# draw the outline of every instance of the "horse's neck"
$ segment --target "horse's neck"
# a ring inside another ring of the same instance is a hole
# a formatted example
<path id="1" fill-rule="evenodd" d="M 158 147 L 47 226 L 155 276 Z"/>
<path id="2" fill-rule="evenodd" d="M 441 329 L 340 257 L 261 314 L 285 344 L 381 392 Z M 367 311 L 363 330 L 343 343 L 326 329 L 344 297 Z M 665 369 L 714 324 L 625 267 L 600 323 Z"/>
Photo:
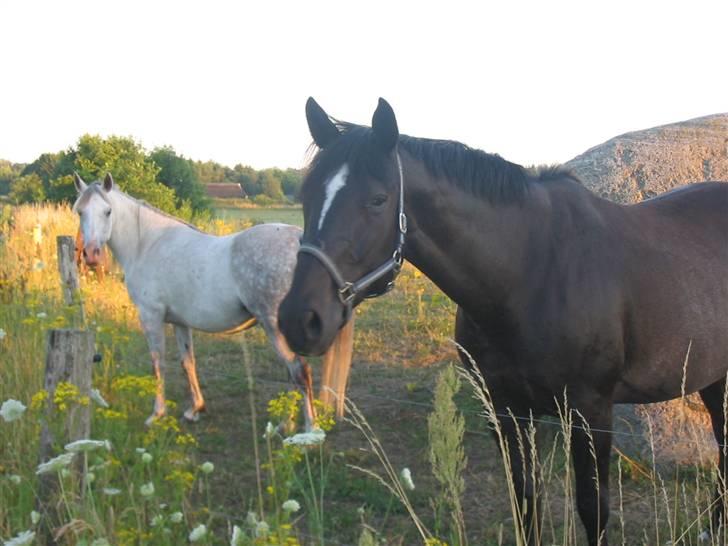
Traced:
<path id="1" fill-rule="evenodd" d="M 549 197 L 543 188 L 537 187 L 527 193 L 522 204 L 492 204 L 485 198 L 475 197 L 449 181 L 432 176 L 421 164 L 409 165 L 410 174 L 406 176 L 406 211 L 413 228 L 407 236 L 405 256 L 457 303 L 468 309 L 473 306 L 486 307 L 501 307 L 523 284 L 529 274 L 529 262 L 534 259 L 531 251 L 543 252 L 551 227 Z"/>
<path id="2" fill-rule="evenodd" d="M 162 228 L 177 224 L 174 220 L 165 216 L 161 215 L 139 203 L 125 194 L 117 191 L 110 196 L 114 201 L 114 220 L 112 226 L 112 233 L 108 244 L 114 256 L 126 272 L 135 264 L 144 248 L 153 242 L 163 232 Z"/>

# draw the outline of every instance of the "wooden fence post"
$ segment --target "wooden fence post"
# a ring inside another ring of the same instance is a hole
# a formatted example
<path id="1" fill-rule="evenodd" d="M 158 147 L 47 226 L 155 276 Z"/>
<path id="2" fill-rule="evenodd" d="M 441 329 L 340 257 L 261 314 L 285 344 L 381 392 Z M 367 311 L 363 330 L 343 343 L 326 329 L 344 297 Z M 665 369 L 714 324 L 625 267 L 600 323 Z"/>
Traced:
<path id="1" fill-rule="evenodd" d="M 80 287 L 79 283 L 78 272 L 75 261 L 75 239 L 70 236 L 57 236 L 57 247 L 58 265 L 60 276 L 64 301 L 67 305 L 71 305 L 77 302 L 80 309 L 82 323 L 85 323 L 85 314 L 83 304 L 80 295 Z"/>
<path id="2" fill-rule="evenodd" d="M 58 264 L 61 281 L 64 300 L 67 305 L 73 304 L 76 295 L 79 288 L 78 272 L 74 262 L 75 254 L 75 242 L 72 236 L 57 236 L 57 246 Z"/>
<path id="3" fill-rule="evenodd" d="M 54 443 L 64 445 L 69 442 L 90 437 L 91 403 L 85 404 L 71 403 L 68 408 L 65 423 L 60 433 L 63 437 L 56 437 L 48 424 L 58 420 L 57 409 L 52 402 L 58 383 L 65 382 L 71 383 L 77 387 L 80 396 L 88 397 L 91 388 L 95 345 L 95 332 L 72 329 L 54 329 L 48 331 L 44 387 L 49 397 L 46 414 L 41 427 L 40 448 L 39 459 L 41 463 L 50 460 Z M 39 477 L 39 498 L 41 509 L 45 511 L 43 504 L 47 501 L 56 484 L 55 475 L 46 474 Z"/>

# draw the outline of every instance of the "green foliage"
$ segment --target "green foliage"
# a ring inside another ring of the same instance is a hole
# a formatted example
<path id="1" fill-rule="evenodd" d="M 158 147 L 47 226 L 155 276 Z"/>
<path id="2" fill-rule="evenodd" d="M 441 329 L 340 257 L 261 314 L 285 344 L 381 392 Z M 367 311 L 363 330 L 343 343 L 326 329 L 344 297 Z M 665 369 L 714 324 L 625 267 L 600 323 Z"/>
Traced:
<path id="1" fill-rule="evenodd" d="M 244 190 L 246 195 L 253 196 L 262 192 L 258 183 L 258 173 L 256 170 L 249 166 L 237 164 L 234 169 L 235 182 L 239 183 Z"/>
<path id="2" fill-rule="evenodd" d="M 157 177 L 158 181 L 175 191 L 178 207 L 182 206 L 185 201 L 194 212 L 209 210 L 210 202 L 205 192 L 204 186 L 200 182 L 194 162 L 179 155 L 170 147 L 161 147 L 154 150 L 150 153 L 150 158 L 160 169 Z"/>
<path id="3" fill-rule="evenodd" d="M 72 175 L 75 168 L 75 163 L 76 153 L 72 150 L 55 153 L 44 153 L 23 169 L 22 175 L 36 174 L 42 180 L 45 194 L 45 198 L 55 202 L 72 201 L 75 197 L 75 191 L 72 181 Z"/>
<path id="4" fill-rule="evenodd" d="M 467 544 L 461 499 L 465 488 L 463 475 L 467 462 L 463 447 L 463 439 L 466 421 L 458 411 L 453 399 L 461 386 L 460 380 L 453 366 L 449 365 L 440 374 L 435 388 L 434 403 L 435 408 L 428 418 L 428 428 L 430 443 L 429 459 L 432 467 L 433 474 L 442 487 L 442 495 L 435 501 L 437 513 L 449 512 L 454 544 Z"/>
<path id="5" fill-rule="evenodd" d="M 270 200 L 263 200 L 262 204 L 269 204 L 283 201 L 286 196 L 297 197 L 303 178 L 301 171 L 294 169 L 283 170 L 276 168 L 265 169 L 258 171 L 247 165 L 238 164 L 232 169 L 211 161 L 203 162 L 198 161 L 193 164 L 201 184 L 220 183 L 239 183 L 248 197 L 265 196 Z"/>
<path id="6" fill-rule="evenodd" d="M 0 195 L 5 195 L 9 193 L 11 184 L 20 176 L 22 169 L 22 165 L 14 164 L 6 160 L 0 160 Z"/>
<path id="7" fill-rule="evenodd" d="M 77 145 L 75 164 L 76 169 L 84 180 L 93 180 L 102 179 L 107 172 L 111 173 L 121 189 L 133 196 L 139 198 L 164 211 L 174 213 L 177 209 L 174 190 L 156 181 L 160 169 L 145 153 L 140 144 L 128 137 L 111 136 L 105 139 L 96 135 L 83 135 Z"/>
<path id="8" fill-rule="evenodd" d="M 269 169 L 260 172 L 258 184 L 260 187 L 262 194 L 274 200 L 279 200 L 283 199 L 283 193 L 280 178 L 276 177 L 273 169 Z"/>
<path id="9" fill-rule="evenodd" d="M 46 196 L 41 178 L 36 174 L 30 174 L 18 178 L 13 182 L 10 188 L 10 199 L 17 204 L 31 202 L 35 202 L 44 200 Z"/>
<path id="10" fill-rule="evenodd" d="M 299 194 L 303 179 L 303 173 L 299 170 L 290 168 L 282 171 L 280 176 L 283 193 L 288 196 L 298 199 Z"/>

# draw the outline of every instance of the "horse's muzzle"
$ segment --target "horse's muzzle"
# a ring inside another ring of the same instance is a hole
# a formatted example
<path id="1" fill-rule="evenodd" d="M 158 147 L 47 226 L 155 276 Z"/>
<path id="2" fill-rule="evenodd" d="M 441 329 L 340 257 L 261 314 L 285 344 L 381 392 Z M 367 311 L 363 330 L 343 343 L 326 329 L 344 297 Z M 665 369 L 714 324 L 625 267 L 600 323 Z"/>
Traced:
<path id="1" fill-rule="evenodd" d="M 83 250 L 83 255 L 86 265 L 90 267 L 94 267 L 99 265 L 101 257 L 101 250 L 98 246 L 94 245 L 86 245 Z"/>

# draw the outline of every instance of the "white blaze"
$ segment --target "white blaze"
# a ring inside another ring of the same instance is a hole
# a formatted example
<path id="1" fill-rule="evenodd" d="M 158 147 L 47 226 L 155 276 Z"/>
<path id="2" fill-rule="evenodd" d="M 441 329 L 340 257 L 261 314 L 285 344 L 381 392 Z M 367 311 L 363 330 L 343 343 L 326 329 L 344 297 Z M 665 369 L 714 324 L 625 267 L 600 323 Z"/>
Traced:
<path id="1" fill-rule="evenodd" d="M 321 211 L 321 215 L 318 224 L 318 230 L 321 230 L 327 213 L 337 193 L 345 186 L 349 172 L 348 164 L 345 163 L 326 183 L 325 196 Z"/>

